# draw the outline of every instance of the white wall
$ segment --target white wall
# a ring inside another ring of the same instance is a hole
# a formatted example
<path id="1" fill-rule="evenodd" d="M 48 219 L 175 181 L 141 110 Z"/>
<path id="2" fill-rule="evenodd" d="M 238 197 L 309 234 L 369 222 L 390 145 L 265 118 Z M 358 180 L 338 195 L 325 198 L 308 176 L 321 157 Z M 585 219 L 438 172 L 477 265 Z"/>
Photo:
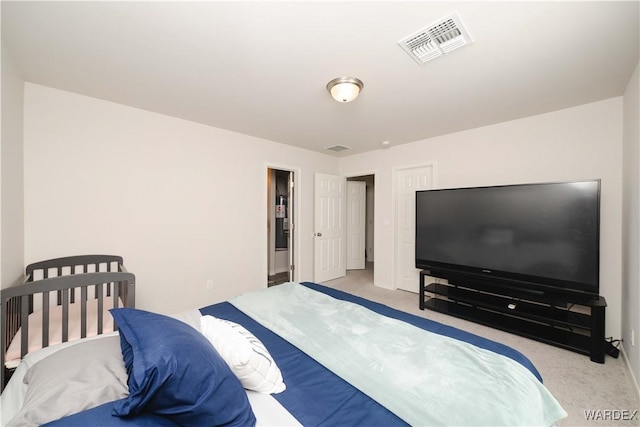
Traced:
<path id="1" fill-rule="evenodd" d="M 318 172 L 354 176 L 376 173 L 375 225 L 375 281 L 378 286 L 393 288 L 394 211 L 392 178 L 394 169 L 423 164 L 435 164 L 435 184 L 438 188 L 602 178 L 601 292 L 607 299 L 607 335 L 621 337 L 622 282 L 622 98 L 615 98 L 569 109 L 429 139 L 340 159 L 190 122 L 28 83 L 25 90 L 25 263 L 57 256 L 87 253 L 122 253 L 129 269 L 137 274 L 139 307 L 165 312 L 202 306 L 242 292 L 266 286 L 266 166 L 301 170 L 298 186 L 298 280 L 313 279 L 313 173 Z M 206 279 L 214 279 L 214 291 L 205 290 Z"/>
<path id="2" fill-rule="evenodd" d="M 340 173 L 346 176 L 353 176 L 365 171 L 376 170 L 375 227 L 375 282 L 377 286 L 393 288 L 394 215 L 393 169 L 430 163 L 435 166 L 435 188 L 441 188 L 602 178 L 600 292 L 608 301 L 606 334 L 621 337 L 621 279 L 622 117 L 622 97 L 598 102 L 546 114 L 446 135 L 376 151 L 342 158 L 340 162 Z"/>
<path id="3" fill-rule="evenodd" d="M 27 83 L 25 90 L 25 259 L 27 263 L 58 256 L 93 253 L 121 253 L 128 268 L 137 277 L 137 304 L 140 308 L 166 312 L 205 306 L 239 293 L 267 286 L 267 165 L 280 165 L 288 169 L 299 169 L 298 186 L 298 280 L 310 280 L 313 276 L 313 172 L 337 173 L 338 162 L 333 157 L 203 125 L 33 84 Z M 214 279 L 214 290 L 205 290 L 207 279 Z"/>
<path id="4" fill-rule="evenodd" d="M 4 43 L 1 49 L 2 53 L 1 108 L 1 125 L 0 176 L 0 222 L 0 287 L 5 288 L 15 283 L 22 275 L 24 271 L 24 249 L 23 158 L 23 104 L 24 82 L 19 71 Z"/>
<path id="5" fill-rule="evenodd" d="M 639 64 L 628 84 L 624 95 L 623 168 L 623 272 L 623 302 L 622 335 L 624 352 L 629 361 L 636 383 L 637 388 L 640 384 L 640 337 L 640 294 L 640 137 Z M 631 342 L 634 333 L 635 343 Z"/>

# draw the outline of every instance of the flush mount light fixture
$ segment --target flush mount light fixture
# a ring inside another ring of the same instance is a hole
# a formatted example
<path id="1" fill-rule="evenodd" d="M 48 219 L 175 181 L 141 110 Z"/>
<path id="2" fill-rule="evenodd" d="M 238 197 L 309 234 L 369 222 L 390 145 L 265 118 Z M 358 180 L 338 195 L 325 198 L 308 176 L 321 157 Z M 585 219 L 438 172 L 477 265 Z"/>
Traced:
<path id="1" fill-rule="evenodd" d="M 353 77 L 339 77 L 332 80 L 327 84 L 327 88 L 331 95 L 336 101 L 344 103 L 352 101 L 358 96 L 364 85 L 362 81 Z"/>

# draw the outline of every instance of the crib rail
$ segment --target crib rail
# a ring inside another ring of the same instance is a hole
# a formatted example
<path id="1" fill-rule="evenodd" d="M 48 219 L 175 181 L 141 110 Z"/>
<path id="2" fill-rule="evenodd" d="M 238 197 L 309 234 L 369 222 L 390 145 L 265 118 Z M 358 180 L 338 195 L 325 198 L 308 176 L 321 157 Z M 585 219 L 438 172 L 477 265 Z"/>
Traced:
<path id="1" fill-rule="evenodd" d="M 49 346 L 50 316 L 51 304 L 61 306 L 62 318 L 61 332 L 63 342 L 69 341 L 69 305 L 74 304 L 79 297 L 80 311 L 80 333 L 82 338 L 87 337 L 87 301 L 93 298 L 97 299 L 97 333 L 110 332 L 104 330 L 103 312 L 105 293 L 107 297 L 113 296 L 113 308 L 120 306 L 135 307 L 135 276 L 123 267 L 122 257 L 106 255 L 83 255 L 53 259 L 32 264 L 26 267 L 26 276 L 15 285 L 0 291 L 0 309 L 2 313 L 3 324 L 0 330 L 0 354 L 3 365 L 1 371 L 0 387 L 4 388 L 9 373 L 4 365 L 7 350 L 14 337 L 20 330 L 21 346 L 20 353 L 22 358 L 28 352 L 29 336 L 29 314 L 34 313 L 34 300 L 41 303 L 42 317 L 42 348 Z M 94 291 L 92 296 L 87 295 L 92 287 Z M 114 330 L 118 329 L 114 321 Z"/>

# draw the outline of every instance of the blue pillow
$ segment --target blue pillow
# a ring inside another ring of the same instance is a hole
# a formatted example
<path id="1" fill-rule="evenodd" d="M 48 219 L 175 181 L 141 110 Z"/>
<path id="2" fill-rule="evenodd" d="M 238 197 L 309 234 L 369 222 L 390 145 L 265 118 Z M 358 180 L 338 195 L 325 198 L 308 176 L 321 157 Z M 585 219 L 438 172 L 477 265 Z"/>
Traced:
<path id="1" fill-rule="evenodd" d="M 144 411 L 162 415 L 183 426 L 217 425 L 234 426 L 254 426 L 256 421 L 245 391 L 239 381 L 206 338 L 198 331 L 185 323 L 167 316 L 130 308 L 110 309 L 119 329 L 122 352 L 128 375 L 129 396 L 114 403 L 114 414 L 121 417 L 132 416 Z"/>

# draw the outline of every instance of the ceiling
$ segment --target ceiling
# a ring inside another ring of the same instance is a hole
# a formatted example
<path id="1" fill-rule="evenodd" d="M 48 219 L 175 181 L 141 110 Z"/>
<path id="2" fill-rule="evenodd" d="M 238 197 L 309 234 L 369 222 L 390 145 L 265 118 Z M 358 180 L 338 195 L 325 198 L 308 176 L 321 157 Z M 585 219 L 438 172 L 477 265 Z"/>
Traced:
<path id="1" fill-rule="evenodd" d="M 639 1 L 503 2 L 341 1 L 119 2 L 2 1 L 2 39 L 26 81 L 57 88 L 324 153 L 341 156 L 379 149 L 385 140 L 392 146 L 457 131 L 529 116 L 622 95 L 639 59 Z M 396 42 L 454 11 L 458 12 L 474 43 L 419 66 Z M 364 90 L 354 102 L 335 103 L 324 86 L 338 76 L 355 76 L 364 82 Z M 351 148 L 337 154 L 325 148 L 340 144 Z"/>

